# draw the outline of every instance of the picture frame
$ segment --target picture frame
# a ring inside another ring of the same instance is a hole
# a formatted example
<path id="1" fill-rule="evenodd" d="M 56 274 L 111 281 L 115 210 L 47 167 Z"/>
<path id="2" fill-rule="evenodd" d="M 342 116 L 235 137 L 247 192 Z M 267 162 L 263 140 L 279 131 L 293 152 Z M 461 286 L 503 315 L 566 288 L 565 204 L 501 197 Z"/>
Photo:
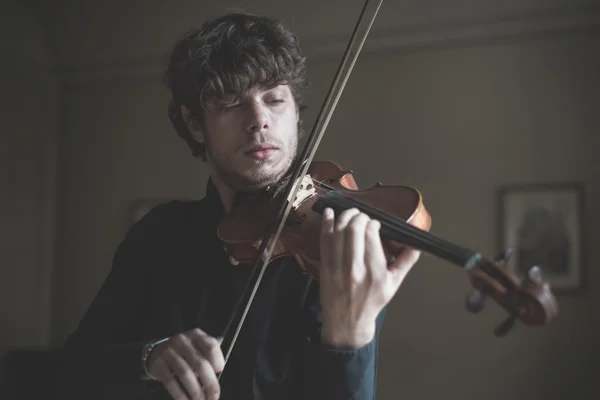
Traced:
<path id="1" fill-rule="evenodd" d="M 547 281 L 555 294 L 577 294 L 583 292 L 585 274 L 584 239 L 584 185 L 578 181 L 546 184 L 508 184 L 500 186 L 497 193 L 498 208 L 499 238 L 500 252 L 510 248 L 514 251 L 505 266 L 519 278 L 523 279 L 528 268 L 535 265 L 541 269 L 543 281 Z"/>

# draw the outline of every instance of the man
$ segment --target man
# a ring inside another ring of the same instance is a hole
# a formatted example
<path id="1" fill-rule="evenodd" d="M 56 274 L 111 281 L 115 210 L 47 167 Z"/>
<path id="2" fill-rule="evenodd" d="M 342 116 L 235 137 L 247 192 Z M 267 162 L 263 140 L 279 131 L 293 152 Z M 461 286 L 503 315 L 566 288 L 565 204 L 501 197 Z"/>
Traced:
<path id="1" fill-rule="evenodd" d="M 160 395 L 178 399 L 373 399 L 375 395 L 378 333 L 382 323 L 384 310 L 420 253 L 410 250 L 388 264 L 379 238 L 379 223 L 354 209 L 336 215 L 326 208 L 322 219 L 321 246 L 322 265 L 318 282 L 302 272 L 293 258 L 277 260 L 269 266 L 225 368 L 220 336 L 250 274 L 250 266 L 232 262 L 215 232 L 221 217 L 239 202 L 247 201 L 255 193 L 280 181 L 292 169 L 302 132 L 300 115 L 307 70 L 296 37 L 277 21 L 247 14 L 230 14 L 210 21 L 183 37 L 174 48 L 165 77 L 173 96 L 169 114 L 179 135 L 188 143 L 195 155 L 205 160 L 211 171 L 205 198 L 199 201 L 174 202 L 158 206 L 131 229 L 115 255 L 113 269 L 79 326 L 67 343 L 73 385 L 85 390 L 86 398 L 108 388 L 115 389 L 106 397 L 143 398 Z"/>

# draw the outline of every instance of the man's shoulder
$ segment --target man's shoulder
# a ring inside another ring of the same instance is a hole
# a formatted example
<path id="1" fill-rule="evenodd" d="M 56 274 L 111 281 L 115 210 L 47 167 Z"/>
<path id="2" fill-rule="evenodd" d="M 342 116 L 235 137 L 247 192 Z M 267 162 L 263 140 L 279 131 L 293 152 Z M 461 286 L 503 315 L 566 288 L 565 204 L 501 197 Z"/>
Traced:
<path id="1" fill-rule="evenodd" d="M 198 200 L 184 200 L 180 199 L 164 201 L 154 205 L 142 219 L 159 220 L 169 220 L 177 217 L 178 216 L 188 215 L 191 213 L 201 212 L 206 209 L 206 197 Z"/>
<path id="2" fill-rule="evenodd" d="M 206 198 L 196 200 L 173 200 L 165 201 L 155 205 L 130 227 L 130 234 L 139 235 L 171 235 L 178 232 L 184 232 L 201 227 L 211 214 L 210 208 L 207 203 Z M 215 211 L 212 211 L 213 216 Z"/>

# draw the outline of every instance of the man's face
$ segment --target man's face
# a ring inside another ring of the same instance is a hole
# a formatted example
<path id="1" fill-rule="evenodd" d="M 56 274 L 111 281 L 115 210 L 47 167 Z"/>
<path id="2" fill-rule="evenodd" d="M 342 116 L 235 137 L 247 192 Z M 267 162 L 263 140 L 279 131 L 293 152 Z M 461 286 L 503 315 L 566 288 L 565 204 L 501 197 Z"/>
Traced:
<path id="1" fill-rule="evenodd" d="M 270 184 L 280 179 L 289 169 L 296 155 L 298 143 L 298 114 L 296 105 L 290 89 L 286 84 L 271 88 L 255 88 L 238 98 L 226 98 L 227 102 L 224 106 L 215 106 L 205 112 L 203 129 L 199 130 L 194 136 L 196 140 L 205 142 L 208 161 L 214 173 L 235 190 L 253 190 Z"/>

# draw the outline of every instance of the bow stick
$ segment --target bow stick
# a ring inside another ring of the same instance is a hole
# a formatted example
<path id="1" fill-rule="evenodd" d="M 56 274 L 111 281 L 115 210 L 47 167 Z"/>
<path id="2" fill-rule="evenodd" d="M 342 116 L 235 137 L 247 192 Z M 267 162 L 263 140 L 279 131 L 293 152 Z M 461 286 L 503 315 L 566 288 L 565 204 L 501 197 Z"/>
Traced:
<path id="1" fill-rule="evenodd" d="M 276 227 L 272 225 L 267 225 L 266 230 L 255 260 L 252 272 L 244 290 L 226 325 L 223 336 L 218 340 L 222 343 L 230 330 L 238 310 L 247 292 L 251 280 L 260 265 L 260 271 L 235 332 L 224 358 L 225 363 L 221 372 L 218 376 L 219 380 L 224 370 L 263 276 L 292 207 L 293 203 L 290 199 L 294 199 L 299 187 L 298 183 L 302 181 L 310 165 L 356 61 L 372 26 L 383 0 L 366 0 L 347 47 L 332 84 L 325 99 L 316 121 L 300 156 L 297 160 L 285 189 L 285 200 L 279 210 Z M 363 33 L 359 36 L 360 29 L 366 16 L 370 17 Z M 267 252 L 261 266 L 261 255 Z M 270 236 L 274 237 L 267 251 Z"/>

